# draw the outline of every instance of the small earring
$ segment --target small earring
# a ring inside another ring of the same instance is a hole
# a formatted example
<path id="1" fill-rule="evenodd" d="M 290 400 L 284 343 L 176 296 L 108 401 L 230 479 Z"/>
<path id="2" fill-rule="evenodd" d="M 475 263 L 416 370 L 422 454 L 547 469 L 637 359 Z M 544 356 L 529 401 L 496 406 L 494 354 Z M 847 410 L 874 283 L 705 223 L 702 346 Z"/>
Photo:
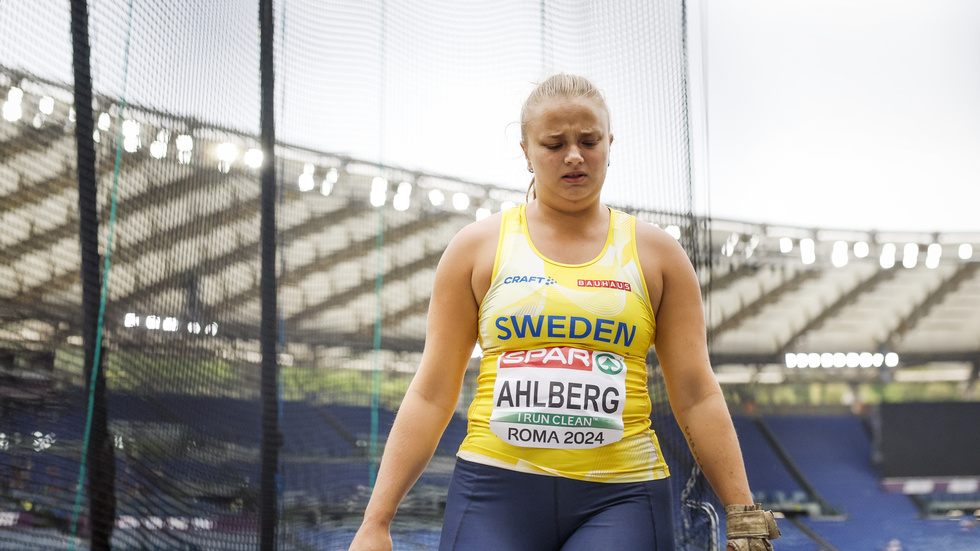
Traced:
<path id="1" fill-rule="evenodd" d="M 527 168 L 530 173 L 534 173 L 534 171 L 533 167 L 529 165 Z"/>

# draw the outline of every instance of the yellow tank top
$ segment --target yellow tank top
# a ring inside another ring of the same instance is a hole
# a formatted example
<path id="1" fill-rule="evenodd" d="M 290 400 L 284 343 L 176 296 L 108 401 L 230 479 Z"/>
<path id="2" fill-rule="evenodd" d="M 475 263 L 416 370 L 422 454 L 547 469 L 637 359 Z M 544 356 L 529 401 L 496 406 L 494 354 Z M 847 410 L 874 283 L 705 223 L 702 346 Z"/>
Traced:
<path id="1" fill-rule="evenodd" d="M 595 260 L 576 266 L 549 261 L 530 243 L 524 206 L 504 211 L 490 287 L 479 311 L 479 339 L 483 351 L 477 391 L 468 413 L 468 431 L 457 455 L 463 459 L 513 470 L 601 482 L 632 482 L 666 478 L 669 474 L 649 418 L 651 407 L 647 386 L 646 355 L 654 340 L 655 320 L 635 250 L 635 218 L 612 209 L 605 247 Z"/>

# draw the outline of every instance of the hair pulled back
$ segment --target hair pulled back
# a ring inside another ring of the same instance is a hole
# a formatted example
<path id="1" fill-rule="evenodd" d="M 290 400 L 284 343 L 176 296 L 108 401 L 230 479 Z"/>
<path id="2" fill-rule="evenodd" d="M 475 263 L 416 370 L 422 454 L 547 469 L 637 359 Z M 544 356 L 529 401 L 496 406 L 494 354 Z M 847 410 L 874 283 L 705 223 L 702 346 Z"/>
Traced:
<path id="1" fill-rule="evenodd" d="M 523 104 L 520 115 L 521 143 L 526 145 L 527 135 L 527 128 L 533 111 L 540 103 L 557 98 L 572 99 L 584 98 L 593 100 L 605 111 L 608 119 L 609 113 L 604 97 L 598 88 L 588 79 L 582 76 L 563 73 L 558 73 L 549 77 L 534 88 Z M 527 196 L 528 200 L 534 197 L 534 177 L 532 176 L 528 189 Z"/>

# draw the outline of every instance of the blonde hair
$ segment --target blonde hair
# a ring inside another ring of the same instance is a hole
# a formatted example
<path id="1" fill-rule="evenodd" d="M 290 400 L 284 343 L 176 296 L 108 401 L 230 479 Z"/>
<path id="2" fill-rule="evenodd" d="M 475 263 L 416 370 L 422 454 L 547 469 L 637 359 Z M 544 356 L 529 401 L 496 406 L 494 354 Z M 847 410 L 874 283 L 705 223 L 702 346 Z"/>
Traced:
<path id="1" fill-rule="evenodd" d="M 520 113 L 521 143 L 526 145 L 527 129 L 533 109 L 542 102 L 556 98 L 572 99 L 585 98 L 595 101 L 605 112 L 609 120 L 609 111 L 602 93 L 590 80 L 582 76 L 559 73 L 549 77 L 537 85 L 524 102 Z M 534 177 L 532 176 L 526 196 L 528 201 L 535 196 L 534 191 Z"/>

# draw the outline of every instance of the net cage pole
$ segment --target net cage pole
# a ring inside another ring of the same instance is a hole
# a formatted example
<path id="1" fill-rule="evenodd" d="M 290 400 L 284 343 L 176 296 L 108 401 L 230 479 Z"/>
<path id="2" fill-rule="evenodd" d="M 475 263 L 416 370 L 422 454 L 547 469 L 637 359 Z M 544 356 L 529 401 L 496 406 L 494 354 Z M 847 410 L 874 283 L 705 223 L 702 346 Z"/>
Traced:
<path id="1" fill-rule="evenodd" d="M 84 456 L 77 492 L 81 492 L 84 476 L 87 470 L 89 509 L 90 549 L 109 549 L 116 514 L 115 497 L 114 449 L 109 434 L 106 398 L 107 390 L 101 350 L 101 333 L 99 326 L 102 280 L 98 247 L 99 229 L 97 197 L 96 154 L 94 144 L 93 88 L 91 72 L 88 9 L 86 0 L 71 0 L 71 24 L 74 82 L 74 105 L 76 112 L 76 134 L 80 250 L 81 258 L 82 302 L 85 390 L 89 405 L 88 436 L 83 452 Z M 76 508 L 72 523 L 74 532 L 80 503 L 76 500 Z"/>
<path id="2" fill-rule="evenodd" d="M 260 549 L 264 551 L 275 550 L 277 519 L 277 483 L 279 452 L 283 439 L 279 427 L 277 341 L 278 334 L 276 272 L 276 230 L 275 207 L 276 202 L 274 93 L 275 89 L 274 66 L 274 12 L 272 0 L 259 0 L 260 33 L 261 139 L 264 160 L 261 172 L 261 217 L 260 221 L 261 263 L 260 299 L 261 305 L 260 349 L 262 358 L 261 369 L 262 434 L 261 443 L 260 500 Z"/>

